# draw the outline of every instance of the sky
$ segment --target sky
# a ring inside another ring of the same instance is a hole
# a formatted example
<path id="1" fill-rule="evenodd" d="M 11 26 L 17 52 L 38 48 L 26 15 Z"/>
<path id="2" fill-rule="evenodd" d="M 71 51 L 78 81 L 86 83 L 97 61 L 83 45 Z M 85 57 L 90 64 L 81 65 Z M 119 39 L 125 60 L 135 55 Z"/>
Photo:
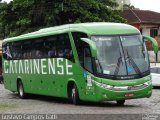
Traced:
<path id="1" fill-rule="evenodd" d="M 160 13 L 160 0 L 131 0 L 131 5 L 133 5 L 137 8 L 139 8 L 143 10 L 149 10 L 153 11 L 158 12 Z"/>
<path id="2" fill-rule="evenodd" d="M 131 5 L 133 5 L 137 8 L 139 8 L 143 10 L 149 10 L 153 11 L 158 12 L 160 13 L 160 0 L 131 0 Z M 2 0 L 8 2 L 13 0 Z"/>
<path id="3" fill-rule="evenodd" d="M 3 0 L 1 1 L 6 1 L 7 3 L 13 0 Z"/>

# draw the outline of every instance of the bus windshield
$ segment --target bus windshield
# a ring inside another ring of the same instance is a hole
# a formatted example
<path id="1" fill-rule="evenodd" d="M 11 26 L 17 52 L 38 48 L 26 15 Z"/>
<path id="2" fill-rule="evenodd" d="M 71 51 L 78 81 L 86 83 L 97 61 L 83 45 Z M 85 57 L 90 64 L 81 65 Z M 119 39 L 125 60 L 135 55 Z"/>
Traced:
<path id="1" fill-rule="evenodd" d="M 141 36 L 139 35 L 132 35 L 126 36 L 122 35 L 124 36 L 93 36 L 90 38 L 96 42 L 97 50 L 97 55 L 96 64 L 97 72 L 101 74 L 107 75 L 118 76 L 125 76 L 140 75 L 148 71 L 149 71 L 149 61 L 147 51 Z"/>

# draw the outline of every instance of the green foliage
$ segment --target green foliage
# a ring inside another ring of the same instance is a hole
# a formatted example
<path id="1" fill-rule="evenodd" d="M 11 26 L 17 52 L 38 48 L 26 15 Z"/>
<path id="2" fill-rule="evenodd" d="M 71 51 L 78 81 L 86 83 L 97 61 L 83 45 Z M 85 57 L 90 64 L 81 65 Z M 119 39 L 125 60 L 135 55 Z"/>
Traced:
<path id="1" fill-rule="evenodd" d="M 123 7 L 123 9 L 135 9 L 135 7 L 134 6 L 130 4 L 128 5 L 129 4 L 124 4 Z"/>
<path id="2" fill-rule="evenodd" d="M 114 0 L 22 0 L 13 0 L 12 2 L 8 3 L 0 2 L 0 38 L 14 36 L 25 33 L 33 31 L 41 28 L 59 25 L 71 23 L 92 22 L 125 22 L 125 21 L 121 16 L 120 18 L 120 13 L 121 12 L 116 9 L 118 5 L 117 4 Z"/>

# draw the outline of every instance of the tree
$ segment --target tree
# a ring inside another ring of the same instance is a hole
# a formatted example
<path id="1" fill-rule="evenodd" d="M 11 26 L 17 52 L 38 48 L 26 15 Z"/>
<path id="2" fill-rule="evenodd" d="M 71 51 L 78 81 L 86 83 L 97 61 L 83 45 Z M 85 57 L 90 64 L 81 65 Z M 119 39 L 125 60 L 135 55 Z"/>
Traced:
<path id="1" fill-rule="evenodd" d="M 0 0 L 0 39 L 6 36 L 7 32 L 6 34 L 7 24 L 7 17 L 6 19 L 8 8 L 7 10 L 8 6 L 7 8 L 7 4 L 8 3 L 4 2 L 2 4 Z"/>
<path id="2" fill-rule="evenodd" d="M 130 4 L 128 5 L 129 4 L 124 4 L 123 7 L 125 9 L 135 9 L 135 7 L 134 6 Z"/>
<path id="3" fill-rule="evenodd" d="M 15 36 L 21 34 L 37 30 L 41 28 L 59 25 L 71 23 L 92 22 L 125 22 L 125 21 L 120 15 L 120 11 L 119 11 L 115 9 L 118 5 L 117 4 L 114 0 L 22 0 L 13 0 L 12 2 L 8 3 L 9 4 L 0 2 L 0 34 L 3 34 L 3 37 L 11 36 Z"/>

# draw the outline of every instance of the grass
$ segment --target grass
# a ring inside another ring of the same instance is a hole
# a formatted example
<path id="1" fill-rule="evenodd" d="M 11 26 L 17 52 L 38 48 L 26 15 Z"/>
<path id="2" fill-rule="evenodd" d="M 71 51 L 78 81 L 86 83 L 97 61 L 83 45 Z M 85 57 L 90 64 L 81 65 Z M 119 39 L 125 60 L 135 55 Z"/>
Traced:
<path id="1" fill-rule="evenodd" d="M 0 109 L 5 109 L 16 108 L 16 105 L 14 104 L 2 103 L 0 103 Z"/>

